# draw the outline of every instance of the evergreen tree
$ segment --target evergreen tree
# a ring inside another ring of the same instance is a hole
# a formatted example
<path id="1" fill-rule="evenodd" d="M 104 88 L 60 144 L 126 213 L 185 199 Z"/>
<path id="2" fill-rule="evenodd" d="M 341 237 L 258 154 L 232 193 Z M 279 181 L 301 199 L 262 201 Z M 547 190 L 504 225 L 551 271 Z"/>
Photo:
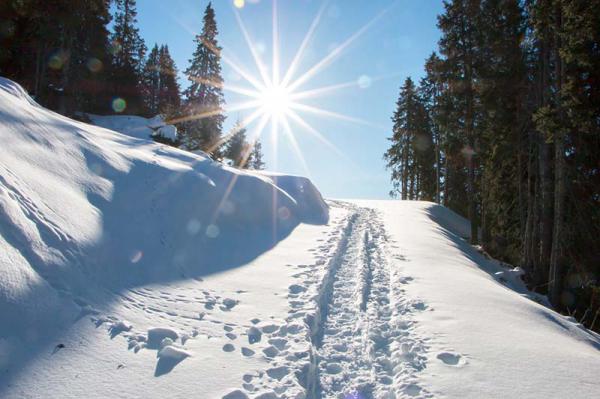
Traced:
<path id="1" fill-rule="evenodd" d="M 233 128 L 229 138 L 224 146 L 225 147 L 223 153 L 224 157 L 228 158 L 233 162 L 233 166 L 243 168 L 247 166 L 249 156 L 250 146 L 246 138 L 246 128 L 238 121 Z"/>
<path id="2" fill-rule="evenodd" d="M 163 115 L 171 117 L 179 114 L 181 105 L 180 88 L 177 79 L 178 72 L 174 60 L 172 59 L 167 45 L 160 46 L 159 55 L 159 79 L 158 108 L 158 112 Z"/>
<path id="3" fill-rule="evenodd" d="M 435 168 L 435 179 L 433 184 L 435 185 L 435 203 L 441 203 L 442 165 L 444 161 L 444 156 L 442 150 L 442 132 L 440 128 L 440 116 L 442 109 L 440 105 L 441 96 L 443 88 L 440 73 L 441 61 L 436 53 L 432 53 L 425 63 L 425 69 L 426 75 L 421 80 L 419 84 L 419 93 L 420 99 L 425 108 L 427 118 L 431 131 L 431 136 L 434 148 Z"/>
<path id="4" fill-rule="evenodd" d="M 9 0 L 0 4 L 4 32 L 0 37 L 2 48 L 0 55 L 0 73 L 20 83 L 44 106 L 69 115 L 74 111 L 101 112 L 107 101 L 108 91 L 103 83 L 107 79 L 108 51 L 108 31 L 106 27 L 110 20 L 109 0 L 80 0 L 74 1 L 58 0 L 51 2 L 36 0 L 26 1 Z"/>
<path id="5" fill-rule="evenodd" d="M 159 114 L 170 117 L 175 115 L 180 112 L 180 89 L 177 80 L 177 69 L 166 45 L 162 45 L 160 49 L 156 43 L 146 60 L 143 73 L 143 96 L 147 112 L 152 116 Z"/>
<path id="6" fill-rule="evenodd" d="M 426 62 L 426 74 L 417 90 L 409 81 L 404 84 L 394 117 L 394 138 L 385 156 L 391 171 L 395 194 L 401 192 L 404 198 L 418 198 L 422 194 L 424 168 L 419 165 L 428 161 L 415 153 L 414 132 L 430 130 L 436 156 L 429 161 L 435 169 L 443 203 L 460 213 L 468 215 L 472 223 L 472 237 L 477 237 L 480 220 L 482 244 L 493 256 L 523 266 L 530 289 L 547 294 L 555 307 L 579 318 L 582 324 L 600 331 L 600 272 L 596 240 L 600 232 L 600 172 L 600 15 L 597 11 L 600 1 L 554 0 L 453 0 L 445 2 L 445 13 L 438 18 L 442 36 L 439 43 L 441 59 L 432 56 Z M 426 113 L 425 122 L 419 122 L 418 99 Z"/>
<path id="7" fill-rule="evenodd" d="M 252 151 L 250 155 L 247 168 L 255 170 L 263 170 L 265 166 L 263 159 L 262 148 L 261 142 L 257 139 L 252 147 Z"/>
<path id="8" fill-rule="evenodd" d="M 184 92 L 186 98 L 185 103 L 185 110 L 188 120 L 182 124 L 183 142 L 186 148 L 190 150 L 200 149 L 209 153 L 216 158 L 220 158 L 220 151 L 216 144 L 221 136 L 224 119 L 223 111 L 224 97 L 222 91 L 223 79 L 221 75 L 220 55 L 221 49 L 216 41 L 218 32 L 216 23 L 214 10 L 209 2 L 205 11 L 202 33 L 195 40 L 197 46 L 188 68 L 185 72 L 191 84 Z"/>
<path id="9" fill-rule="evenodd" d="M 145 113 L 145 109 L 142 91 L 142 80 L 146 47 L 144 42 L 139 34 L 139 30 L 136 26 L 137 21 L 136 0 L 115 0 L 116 8 L 114 31 L 111 37 L 111 42 L 113 57 L 113 71 L 112 81 L 115 95 L 125 100 L 126 108 L 129 113 Z M 118 113 L 123 111 L 119 109 L 114 110 Z"/>
<path id="10" fill-rule="evenodd" d="M 397 104 L 397 108 L 392 119 L 394 123 L 392 140 L 392 144 L 384 156 L 387 161 L 387 167 L 392 170 L 392 180 L 393 188 L 392 195 L 400 194 L 403 199 L 420 199 L 433 200 L 435 189 L 433 166 L 434 152 L 429 121 L 426 109 L 410 76 L 402 86 Z"/>
<path id="11" fill-rule="evenodd" d="M 462 142 L 461 153 L 466 161 L 467 183 L 466 187 L 468 203 L 467 214 L 471 224 L 471 239 L 474 244 L 478 241 L 478 214 L 476 184 L 477 155 L 479 140 L 477 129 L 477 100 L 474 86 L 476 79 L 476 70 L 479 61 L 477 52 L 481 25 L 479 20 L 480 12 L 480 0 L 456 0 L 451 2 L 444 2 L 445 11 L 438 19 L 438 26 L 442 32 L 442 37 L 439 42 L 440 52 L 445 58 L 446 77 L 449 81 L 449 89 L 459 105 L 458 109 L 462 111 L 459 135 Z"/>
<path id="12" fill-rule="evenodd" d="M 520 166 L 525 153 L 522 149 L 523 103 L 526 79 L 523 46 L 524 34 L 523 12 L 518 0 L 488 0 L 483 2 L 481 14 L 481 43 L 479 49 L 480 57 L 487 62 L 482 62 L 477 71 L 478 78 L 476 89 L 481 106 L 480 141 L 480 151 L 482 162 L 481 189 L 481 224 L 483 244 L 492 255 L 502 254 L 508 260 L 514 263 L 519 261 L 521 244 L 521 202 L 514 203 L 515 194 L 521 189 Z"/>
<path id="13" fill-rule="evenodd" d="M 142 92 L 146 110 L 148 111 L 149 115 L 153 116 L 159 114 L 159 100 L 161 88 L 160 58 L 158 45 L 155 44 L 148 56 L 143 69 L 143 92 Z"/>

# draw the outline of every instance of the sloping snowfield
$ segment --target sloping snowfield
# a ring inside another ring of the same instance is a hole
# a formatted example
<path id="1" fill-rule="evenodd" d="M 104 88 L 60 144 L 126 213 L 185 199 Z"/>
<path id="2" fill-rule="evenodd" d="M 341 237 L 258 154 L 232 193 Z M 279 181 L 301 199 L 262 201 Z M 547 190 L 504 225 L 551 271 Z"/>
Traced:
<path id="1" fill-rule="evenodd" d="M 16 83 L 0 81 L 0 398 L 364 398 L 600 398 L 600 338 L 543 305 L 544 299 L 527 292 L 518 278 L 519 270 L 505 269 L 466 244 L 467 222 L 445 208 L 426 202 L 370 201 L 324 201 L 308 179 L 291 176 L 245 173 L 214 163 L 209 159 L 65 118 L 37 106 Z"/>

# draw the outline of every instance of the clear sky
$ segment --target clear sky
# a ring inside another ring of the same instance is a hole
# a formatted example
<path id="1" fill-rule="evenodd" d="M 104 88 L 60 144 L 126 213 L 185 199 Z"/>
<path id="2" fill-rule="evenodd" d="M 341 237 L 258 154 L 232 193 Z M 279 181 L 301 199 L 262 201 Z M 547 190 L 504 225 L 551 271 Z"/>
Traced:
<path id="1" fill-rule="evenodd" d="M 401 83 L 408 75 L 417 81 L 423 74 L 424 61 L 437 47 L 439 32 L 436 26 L 436 16 L 442 12 L 442 1 L 432 0 L 277 0 L 281 76 L 287 70 L 317 15 L 322 10 L 321 17 L 293 75 L 292 82 L 328 56 L 331 60 L 297 88 L 295 92 L 348 83 L 344 88 L 297 101 L 305 105 L 358 119 L 350 122 L 339 117 L 298 110 L 298 115 L 336 147 L 338 152 L 324 144 L 294 119 L 287 118 L 305 164 L 300 160 L 283 128 L 278 129 L 276 152 L 271 136 L 270 123 L 261 134 L 267 169 L 309 176 L 327 198 L 387 198 L 391 186 L 382 156 L 389 145 L 392 124 L 390 120 Z M 239 8 L 234 7 L 234 0 L 213 0 L 219 32 L 218 40 L 223 49 L 223 54 L 255 79 L 263 81 L 236 17 L 238 13 L 264 66 L 267 76 L 272 77 L 272 18 L 273 0 L 235 0 Z M 181 73 L 185 69 L 195 48 L 194 37 L 202 28 L 202 18 L 208 0 L 138 0 L 138 25 L 148 47 L 167 43 Z M 223 76 L 226 86 L 254 89 L 230 64 L 223 62 Z M 250 116 L 254 109 L 230 111 L 224 128 L 229 130 L 235 121 Z M 224 95 L 229 108 L 252 99 L 227 89 Z M 260 124 L 259 117 L 249 127 L 250 135 Z M 354 39 L 340 51 L 334 50 L 354 35 Z M 180 73 L 180 83 L 184 88 L 189 84 L 184 74 Z"/>

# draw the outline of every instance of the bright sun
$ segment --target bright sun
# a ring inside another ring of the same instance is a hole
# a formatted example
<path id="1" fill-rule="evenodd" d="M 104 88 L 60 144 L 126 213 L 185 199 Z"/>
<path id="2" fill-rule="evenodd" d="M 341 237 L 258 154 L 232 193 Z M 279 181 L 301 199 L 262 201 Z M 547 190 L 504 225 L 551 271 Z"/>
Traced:
<path id="1" fill-rule="evenodd" d="M 201 80 L 200 83 L 217 86 L 247 98 L 247 101 L 227 105 L 224 109 L 227 113 L 249 111 L 230 132 L 215 144 L 215 148 L 233 137 L 239 129 L 253 124 L 254 128 L 248 138 L 252 147 L 269 123 L 271 127 L 271 145 L 273 153 L 273 168 L 277 169 L 277 154 L 278 136 L 285 136 L 309 176 L 310 172 L 291 127 L 291 123 L 317 139 L 340 156 L 346 157 L 316 129 L 303 118 L 301 114 L 310 113 L 329 118 L 334 118 L 348 122 L 361 124 L 377 128 L 382 127 L 361 119 L 326 110 L 306 104 L 303 100 L 319 97 L 325 94 L 346 88 L 361 87 L 360 79 L 307 90 L 299 89 L 336 59 L 371 26 L 393 6 L 388 7 L 355 32 L 346 40 L 331 50 L 326 56 L 302 73 L 296 76 L 297 70 L 310 43 L 323 14 L 327 7 L 325 1 L 321 6 L 293 59 L 284 72 L 280 69 L 278 14 L 277 9 L 278 0 L 272 0 L 272 57 L 270 69 L 261 59 L 259 48 L 256 42 L 252 40 L 241 18 L 239 10 L 244 8 L 247 3 L 243 0 L 235 0 L 233 9 L 238 25 L 252 55 L 258 74 L 253 74 L 227 56 L 227 52 L 219 53 L 223 61 L 251 87 L 232 84 L 213 83 L 209 80 Z M 199 119 L 214 116 L 215 110 L 209 111 L 177 119 L 176 123 L 191 119 Z M 243 163 L 250 157 L 250 151 L 246 151 Z M 372 81 L 378 78 L 362 75 Z"/>
<path id="2" fill-rule="evenodd" d="M 278 86 L 268 87 L 261 92 L 259 100 L 261 104 L 261 107 L 264 113 L 274 117 L 286 115 L 290 110 L 293 105 L 290 92 L 283 84 Z"/>

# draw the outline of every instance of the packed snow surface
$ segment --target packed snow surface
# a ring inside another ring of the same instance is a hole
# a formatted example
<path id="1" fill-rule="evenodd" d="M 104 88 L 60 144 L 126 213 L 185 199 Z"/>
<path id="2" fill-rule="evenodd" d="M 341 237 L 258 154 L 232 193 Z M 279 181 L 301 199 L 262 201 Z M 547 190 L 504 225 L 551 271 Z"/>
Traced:
<path id="1" fill-rule="evenodd" d="M 600 396 L 600 338 L 545 306 L 545 299 L 527 291 L 519 278 L 521 271 L 504 267 L 467 244 L 468 222 L 445 208 L 428 202 L 386 201 L 325 201 L 307 178 L 269 173 L 246 173 L 217 164 L 203 157 L 67 119 L 37 106 L 17 84 L 0 80 L 0 257 L 0 398 L 136 398 L 435 398 L 591 398 Z"/>

